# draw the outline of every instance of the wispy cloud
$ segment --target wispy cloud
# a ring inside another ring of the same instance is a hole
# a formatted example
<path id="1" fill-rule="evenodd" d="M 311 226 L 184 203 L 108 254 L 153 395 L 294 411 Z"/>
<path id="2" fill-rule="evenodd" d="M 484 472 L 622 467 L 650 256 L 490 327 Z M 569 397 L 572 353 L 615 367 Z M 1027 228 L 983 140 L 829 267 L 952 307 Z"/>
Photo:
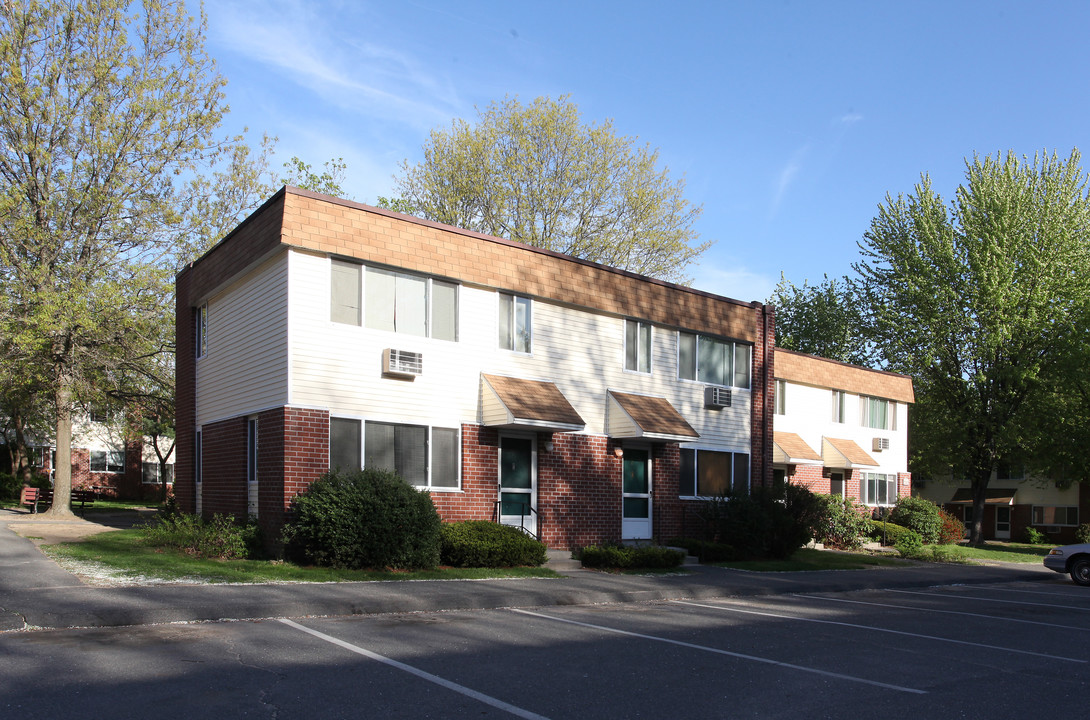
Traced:
<path id="1" fill-rule="evenodd" d="M 786 165 L 781 168 L 778 174 L 776 186 L 770 209 L 770 214 L 775 215 L 788 191 L 802 170 L 805 159 L 810 149 L 810 144 L 806 144 L 796 150 Z"/>
<path id="2" fill-rule="evenodd" d="M 853 125 L 863 120 L 863 117 L 860 113 L 850 112 L 838 118 L 838 122 L 842 125 Z"/>
<path id="3" fill-rule="evenodd" d="M 372 42 L 361 42 L 357 33 L 363 22 L 361 18 L 339 25 L 330 19 L 339 17 L 339 12 L 316 12 L 313 8 L 292 0 L 268 0 L 260 2 L 216 2 L 209 8 L 210 35 L 226 48 L 270 69 L 279 81 L 288 80 L 298 87 L 318 95 L 322 101 L 351 112 L 425 129 L 450 120 L 461 104 L 457 94 L 449 82 L 427 70 L 423 64 L 404 52 Z"/>
<path id="4" fill-rule="evenodd" d="M 756 300 L 763 302 L 770 296 L 778 281 L 778 277 L 774 278 L 751 270 L 744 266 L 731 264 L 729 258 L 725 264 L 721 259 L 714 262 L 705 261 L 692 270 L 694 288 L 710 292 L 746 302 Z"/>

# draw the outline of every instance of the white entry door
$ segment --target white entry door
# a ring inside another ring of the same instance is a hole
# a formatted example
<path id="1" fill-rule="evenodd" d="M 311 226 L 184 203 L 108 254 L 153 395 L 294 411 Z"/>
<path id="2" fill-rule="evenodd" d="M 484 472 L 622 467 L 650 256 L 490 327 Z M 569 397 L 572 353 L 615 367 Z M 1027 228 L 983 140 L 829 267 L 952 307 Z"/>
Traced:
<path id="1" fill-rule="evenodd" d="M 500 492 L 500 523 L 521 527 L 532 534 L 537 535 L 537 497 L 534 440 L 527 437 L 505 437 L 500 438 L 499 478 Z"/>
<path id="2" fill-rule="evenodd" d="M 995 539 L 1000 540 L 1009 540 L 1011 535 L 1011 508 L 1008 506 L 996 506 L 995 533 Z"/>
<path id="3" fill-rule="evenodd" d="M 650 539 L 652 535 L 652 480 L 650 451 L 646 449 L 636 448 L 624 448 L 622 476 L 622 539 Z"/>

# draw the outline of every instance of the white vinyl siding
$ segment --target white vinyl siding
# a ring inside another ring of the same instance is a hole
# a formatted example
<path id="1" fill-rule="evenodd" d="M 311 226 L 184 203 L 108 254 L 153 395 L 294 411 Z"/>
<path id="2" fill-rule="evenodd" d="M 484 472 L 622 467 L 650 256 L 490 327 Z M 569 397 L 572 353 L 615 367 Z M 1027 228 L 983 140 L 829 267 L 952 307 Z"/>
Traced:
<path id="1" fill-rule="evenodd" d="M 266 408 L 287 405 L 288 375 L 288 291 L 288 253 L 283 253 L 266 262 L 210 299 L 208 303 L 208 336 L 215 339 L 196 368 L 196 418 L 198 424 L 205 424 Z M 328 298 L 324 293 L 320 299 L 322 324 L 327 324 L 329 315 Z"/>

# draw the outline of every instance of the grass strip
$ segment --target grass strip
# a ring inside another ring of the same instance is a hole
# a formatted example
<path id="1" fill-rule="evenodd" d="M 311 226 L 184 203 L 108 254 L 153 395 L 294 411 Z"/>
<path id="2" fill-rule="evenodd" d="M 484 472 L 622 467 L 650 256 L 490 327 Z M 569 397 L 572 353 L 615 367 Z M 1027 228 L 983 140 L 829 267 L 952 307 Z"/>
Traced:
<path id="1" fill-rule="evenodd" d="M 824 570 L 843 570 L 862 569 L 870 567 L 903 566 L 907 562 L 898 558 L 858 553 L 836 552 L 803 548 L 797 551 L 787 560 L 765 560 L 722 562 L 714 563 L 715 566 L 759 572 L 790 572 Z"/>
<path id="2" fill-rule="evenodd" d="M 504 578 L 556 578 L 562 576 L 546 568 L 445 568 L 428 571 L 392 571 L 346 570 L 318 567 L 305 567 L 282 561 L 254 560 L 235 560 L 225 561 L 196 558 L 174 550 L 151 547 L 144 543 L 139 528 L 101 533 L 80 542 L 41 546 L 42 550 L 55 559 L 97 563 L 117 571 L 124 577 L 136 578 L 141 576 L 166 581 L 200 581 L 212 583 L 329 582 L 387 581 L 396 580 L 450 580 Z"/>
<path id="3" fill-rule="evenodd" d="M 979 547 L 968 545 L 955 545 L 935 546 L 942 548 L 942 553 L 950 555 L 955 562 L 959 560 L 964 561 L 975 560 L 1008 562 L 1032 564 L 1040 564 L 1043 557 L 1049 553 L 1053 545 L 1039 545 L 1020 543 L 985 543 L 984 547 Z M 925 549 L 933 546 L 925 546 Z"/>

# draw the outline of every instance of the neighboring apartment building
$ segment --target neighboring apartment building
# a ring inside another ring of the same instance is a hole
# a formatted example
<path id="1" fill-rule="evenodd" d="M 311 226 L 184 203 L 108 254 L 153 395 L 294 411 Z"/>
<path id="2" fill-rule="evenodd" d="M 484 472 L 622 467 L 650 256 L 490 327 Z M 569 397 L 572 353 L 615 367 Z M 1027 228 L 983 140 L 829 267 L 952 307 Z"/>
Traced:
<path id="1" fill-rule="evenodd" d="M 872 507 L 890 506 L 911 492 L 911 476 L 908 470 L 908 404 L 915 402 L 912 381 L 908 376 L 870 369 L 778 348 L 775 349 L 774 436 L 773 464 L 775 481 L 788 480 L 818 493 L 844 495 Z"/>
<path id="2" fill-rule="evenodd" d="M 553 548 L 615 540 L 673 537 L 684 528 L 686 502 L 771 481 L 773 309 L 758 302 L 741 302 L 520 244 L 289 187 L 282 189 L 210 251 L 177 277 L 177 467 L 175 492 L 183 508 L 197 512 L 256 516 L 270 538 L 277 538 L 293 496 L 331 467 L 391 467 L 417 487 L 428 489 L 443 519 L 495 519 L 537 532 Z"/>
<path id="3" fill-rule="evenodd" d="M 160 492 L 160 464 L 149 438 L 126 437 L 123 421 L 105 414 L 90 413 L 77 416 L 73 420 L 71 450 L 71 467 L 72 489 L 94 490 L 107 497 L 129 500 L 157 500 Z M 32 441 L 31 464 L 34 472 L 52 478 L 55 462 L 55 446 L 50 438 Z M 9 472 L 10 457 L 6 450 L 0 452 L 0 472 Z M 167 484 L 173 481 L 173 454 L 166 463 Z M 170 440 L 161 439 L 161 446 L 169 447 Z"/>
<path id="4" fill-rule="evenodd" d="M 987 489 L 982 521 L 983 538 L 989 540 L 1023 540 L 1026 527 L 1032 527 L 1046 535 L 1051 543 L 1062 544 L 1075 542 L 1075 531 L 1080 523 L 1086 523 L 1090 517 L 1090 486 L 1076 482 L 1066 487 L 1057 487 L 1056 483 L 1047 479 L 1027 477 L 1021 470 L 1012 471 L 1004 469 L 994 473 Z M 915 491 L 918 495 L 934 502 L 961 519 L 968 527 L 973 519 L 972 489 L 969 480 L 956 481 L 949 477 L 925 480 L 918 478 L 914 481 Z"/>

